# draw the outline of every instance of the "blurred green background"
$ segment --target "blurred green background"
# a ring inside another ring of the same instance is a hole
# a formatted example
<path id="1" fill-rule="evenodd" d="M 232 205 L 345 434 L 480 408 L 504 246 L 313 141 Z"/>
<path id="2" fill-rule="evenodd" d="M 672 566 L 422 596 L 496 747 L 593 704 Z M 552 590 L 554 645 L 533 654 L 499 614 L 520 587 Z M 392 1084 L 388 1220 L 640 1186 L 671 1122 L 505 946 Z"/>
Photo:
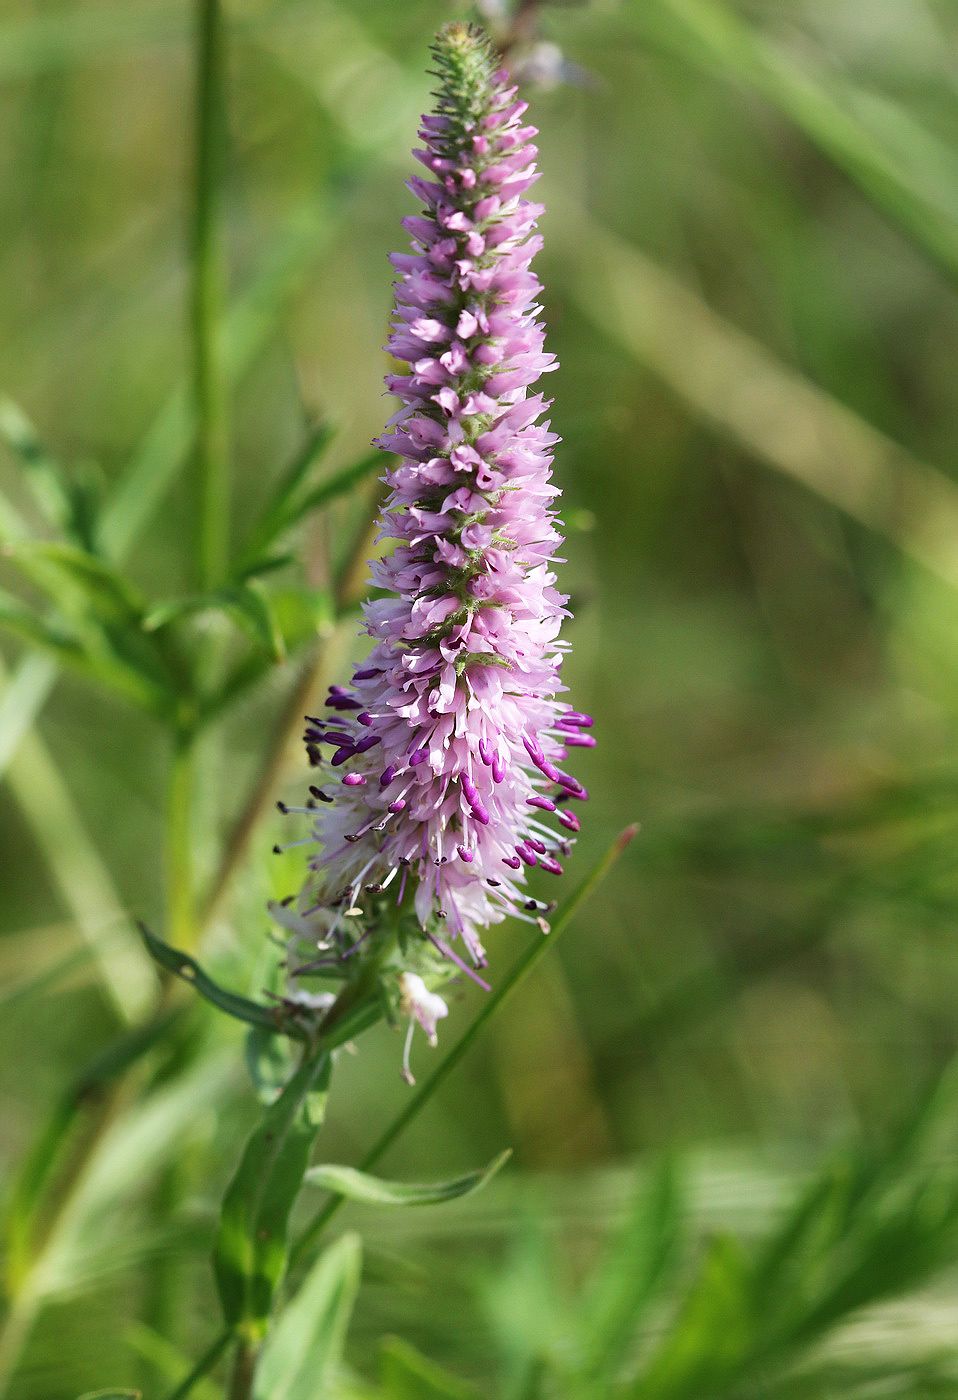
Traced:
<path id="1" fill-rule="evenodd" d="M 596 714 L 600 747 L 578 766 L 591 791 L 573 879 L 634 819 L 642 829 L 617 869 L 385 1164 L 392 1176 L 443 1176 L 515 1146 L 511 1171 L 467 1208 L 355 1219 L 369 1234 L 367 1274 L 348 1357 L 366 1375 L 380 1335 L 397 1331 L 491 1396 L 506 1395 L 512 1352 L 546 1329 L 521 1254 L 541 1232 L 575 1280 L 623 1211 L 633 1169 L 671 1156 L 688 1180 L 687 1233 L 759 1230 L 837 1144 L 884 1133 L 958 1050 L 958 762 L 958 492 L 952 451 L 958 406 L 958 157 L 955 153 L 957 5 L 944 0 L 599 0 L 542 6 L 535 35 L 515 56 L 549 80 L 527 89 L 541 133 L 544 311 L 561 370 L 551 381 L 574 613 L 567 678 L 577 705 Z M 186 373 L 193 38 L 190 11 L 180 0 L 7 0 L 0 23 L 0 388 L 27 413 L 48 449 L 104 496 L 145 460 L 167 477 L 128 557 L 130 575 L 157 597 L 191 586 L 189 440 L 176 438 L 176 391 Z M 358 457 L 391 410 L 381 391 L 391 250 L 402 245 L 416 116 L 428 102 L 427 45 L 437 25 L 463 9 L 433 0 L 239 0 L 228 5 L 228 152 L 225 199 L 230 295 L 256 323 L 232 399 L 233 534 L 241 537 L 312 419 L 332 419 L 336 464 Z M 152 721 L 81 680 L 62 676 L 35 725 L 19 733 L 29 679 L 3 707 L 0 1091 L 4 1164 L 22 1160 L 71 1074 L 117 1032 L 101 961 L 132 956 L 131 917 L 163 926 L 163 830 L 168 740 Z M 205 1252 L 214 1207 L 254 1112 L 235 1027 L 207 1027 L 195 1105 L 118 1186 L 89 1241 L 46 1290 L 9 1391 L 14 1400 L 69 1400 L 86 1387 L 136 1380 L 144 1363 L 173 1378 L 214 1330 Z M 210 872 L 292 682 L 289 662 L 248 694 L 205 759 L 197 864 Z M 257 994 L 270 959 L 264 899 L 283 884 L 269 851 L 279 825 L 268 819 L 204 943 L 204 959 L 235 987 Z M 322 1158 L 354 1162 L 403 1100 L 397 1035 L 381 1029 L 337 1073 Z M 301 540 L 311 578 L 322 580 L 365 512 L 363 485 Z M 958 1296 L 940 1283 L 911 1316 L 942 1343 Z M 177 1321 L 150 1312 L 156 1258 L 175 1261 Z M 0 489 L 31 521 L 37 518 L 15 452 L 3 452 Z M 156 1169 L 173 1157 L 183 1178 L 175 1209 L 156 1207 Z M 505 926 L 491 940 L 493 976 L 504 971 L 529 931 Z M 294 748 L 275 796 L 300 792 L 306 773 Z M 474 1014 L 480 993 L 463 989 L 446 1040 Z M 908 1379 L 881 1394 L 958 1394 Z M 355 619 L 338 632 L 332 655 L 347 664 Z M 876 1333 L 845 1348 L 873 1360 Z M 29 650 L 3 640 L 9 671 Z"/>

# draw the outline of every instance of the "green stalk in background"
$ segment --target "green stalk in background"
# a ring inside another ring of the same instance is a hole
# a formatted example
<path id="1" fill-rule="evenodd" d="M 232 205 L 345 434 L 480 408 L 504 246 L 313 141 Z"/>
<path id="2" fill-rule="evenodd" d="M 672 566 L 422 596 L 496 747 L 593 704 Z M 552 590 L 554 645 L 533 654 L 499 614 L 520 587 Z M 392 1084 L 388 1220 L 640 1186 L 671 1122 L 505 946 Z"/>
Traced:
<path id="1" fill-rule="evenodd" d="M 200 589 L 216 585 L 226 572 L 229 534 L 229 428 L 223 336 L 223 307 L 226 276 L 221 222 L 225 127 L 223 90 L 224 38 L 220 0 L 198 0 L 197 17 L 196 127 L 192 245 L 191 329 L 193 345 L 193 385 L 196 413 L 196 576 Z"/>

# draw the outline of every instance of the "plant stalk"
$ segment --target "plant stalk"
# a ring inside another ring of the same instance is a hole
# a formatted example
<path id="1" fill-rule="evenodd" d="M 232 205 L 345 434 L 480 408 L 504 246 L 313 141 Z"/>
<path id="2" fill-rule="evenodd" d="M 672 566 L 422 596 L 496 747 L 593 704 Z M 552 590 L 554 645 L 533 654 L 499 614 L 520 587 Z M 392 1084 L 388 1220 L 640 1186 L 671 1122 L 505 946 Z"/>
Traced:
<path id="1" fill-rule="evenodd" d="M 226 572 L 228 560 L 230 494 L 229 489 L 229 424 L 223 337 L 225 260 L 221 228 L 223 170 L 225 142 L 224 97 L 224 33 L 221 0 L 197 0 L 197 55 L 195 105 L 196 135 L 191 249 L 192 257 L 191 328 L 193 363 L 193 390 L 196 413 L 196 566 L 198 587 L 206 590 L 220 581 Z"/>

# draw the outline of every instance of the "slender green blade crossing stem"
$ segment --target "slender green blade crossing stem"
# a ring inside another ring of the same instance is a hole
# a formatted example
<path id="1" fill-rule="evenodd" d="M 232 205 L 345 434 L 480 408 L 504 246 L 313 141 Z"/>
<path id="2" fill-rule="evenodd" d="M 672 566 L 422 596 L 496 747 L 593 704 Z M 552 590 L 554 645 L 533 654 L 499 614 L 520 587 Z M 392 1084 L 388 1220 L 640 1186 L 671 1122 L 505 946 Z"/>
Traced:
<path id="1" fill-rule="evenodd" d="M 530 944 L 484 1003 L 476 1017 L 434 1072 L 422 1084 L 361 1160 L 358 1170 L 366 1172 L 375 1166 L 389 1148 L 426 1105 L 473 1044 L 480 1033 L 505 1001 L 533 969 L 563 931 L 582 905 L 606 877 L 639 829 L 634 825 L 625 829 L 567 901 L 548 936 L 540 937 Z M 331 1198 L 301 1233 L 290 1253 L 290 1266 L 299 1263 L 344 1202 L 344 1197 L 336 1196 Z"/>

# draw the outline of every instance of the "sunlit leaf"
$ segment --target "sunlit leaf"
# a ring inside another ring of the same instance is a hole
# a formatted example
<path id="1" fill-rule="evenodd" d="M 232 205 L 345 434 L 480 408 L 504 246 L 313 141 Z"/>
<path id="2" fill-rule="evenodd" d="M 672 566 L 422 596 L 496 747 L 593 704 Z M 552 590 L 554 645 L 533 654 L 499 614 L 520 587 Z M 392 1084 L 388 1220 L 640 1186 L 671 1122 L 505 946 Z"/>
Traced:
<path id="1" fill-rule="evenodd" d="M 327 1393 L 342 1356 L 348 1323 L 358 1291 L 361 1271 L 361 1248 L 358 1236 L 346 1233 L 319 1257 L 291 1302 L 287 1304 L 266 1342 L 257 1366 L 253 1390 L 253 1400 L 314 1400 Z"/>
<path id="2" fill-rule="evenodd" d="M 406 1183 L 384 1180 L 349 1167 L 332 1164 L 311 1167 L 306 1174 L 305 1183 L 345 1197 L 350 1200 L 376 1206 L 427 1206 L 457 1199 L 478 1191 L 498 1173 L 512 1155 L 510 1149 L 498 1155 L 486 1167 L 443 1182 L 427 1183 Z"/>

